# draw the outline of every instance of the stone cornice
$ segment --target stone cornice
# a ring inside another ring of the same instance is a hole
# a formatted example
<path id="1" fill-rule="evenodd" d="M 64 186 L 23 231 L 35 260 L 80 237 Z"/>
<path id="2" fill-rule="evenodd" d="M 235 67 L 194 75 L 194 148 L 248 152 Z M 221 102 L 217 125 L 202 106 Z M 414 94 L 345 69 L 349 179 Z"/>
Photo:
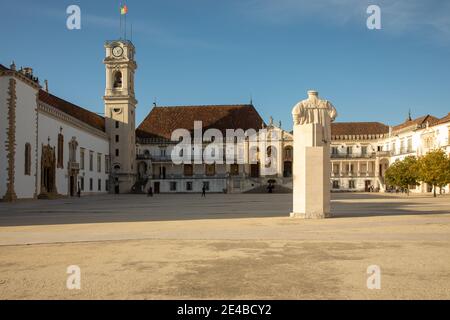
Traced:
<path id="1" fill-rule="evenodd" d="M 95 135 L 106 140 L 109 140 L 108 135 L 104 132 L 92 127 L 81 121 L 55 108 L 41 101 L 38 101 L 38 112 L 43 113 L 52 117 L 58 120 L 64 121 L 68 124 L 78 128 L 82 130 L 87 131 L 91 134 Z"/>
<path id="2" fill-rule="evenodd" d="M 21 73 L 17 71 L 11 70 L 2 70 L 4 71 L 0 71 L 0 76 L 11 76 L 16 78 L 24 82 L 34 88 L 38 90 L 41 89 L 41 86 L 36 82 L 30 79 Z"/>

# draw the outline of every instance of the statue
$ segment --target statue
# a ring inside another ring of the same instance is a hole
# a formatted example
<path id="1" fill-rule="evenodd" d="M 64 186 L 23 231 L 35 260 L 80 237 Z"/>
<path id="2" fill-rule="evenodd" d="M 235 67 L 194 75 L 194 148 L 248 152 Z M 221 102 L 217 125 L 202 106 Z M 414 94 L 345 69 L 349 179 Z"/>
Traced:
<path id="1" fill-rule="evenodd" d="M 335 120 L 337 116 L 337 112 L 335 108 L 329 101 L 325 100 L 319 99 L 317 91 L 308 91 L 308 99 L 302 101 L 297 104 L 294 108 L 292 112 L 293 115 L 294 125 L 315 124 L 320 124 L 322 127 L 322 135 L 323 143 L 328 144 L 331 140 L 331 123 Z"/>
<path id="2" fill-rule="evenodd" d="M 308 219 L 319 219 L 331 217 L 330 202 L 330 171 L 331 163 L 330 158 L 331 124 L 337 116 L 337 111 L 331 103 L 325 100 L 319 99 L 317 91 L 308 91 L 308 99 L 302 101 L 295 105 L 292 112 L 294 124 L 294 151 L 293 174 L 293 211 L 290 217 Z"/>

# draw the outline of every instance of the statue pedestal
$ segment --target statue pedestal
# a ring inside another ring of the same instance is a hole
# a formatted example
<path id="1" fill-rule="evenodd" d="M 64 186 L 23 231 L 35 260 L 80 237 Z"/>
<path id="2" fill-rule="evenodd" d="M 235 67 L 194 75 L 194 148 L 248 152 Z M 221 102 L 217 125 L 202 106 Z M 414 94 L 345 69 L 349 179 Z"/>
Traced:
<path id="1" fill-rule="evenodd" d="M 330 148 L 329 144 L 323 142 L 323 129 L 321 125 L 312 123 L 311 124 L 297 125 L 294 126 L 294 145 L 293 178 L 293 211 L 290 217 L 309 219 L 319 219 L 331 217 L 330 210 Z"/>

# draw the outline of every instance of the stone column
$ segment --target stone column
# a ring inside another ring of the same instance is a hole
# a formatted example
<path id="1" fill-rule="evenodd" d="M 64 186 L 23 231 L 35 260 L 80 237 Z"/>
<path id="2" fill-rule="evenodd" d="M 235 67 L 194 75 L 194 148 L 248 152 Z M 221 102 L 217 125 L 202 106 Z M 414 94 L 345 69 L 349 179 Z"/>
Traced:
<path id="1" fill-rule="evenodd" d="M 309 219 L 318 219 L 330 217 L 330 158 L 331 122 L 336 116 L 336 111 L 329 101 L 319 100 L 317 92 L 310 90 L 308 99 L 297 104 L 293 110 L 294 122 L 293 199 L 293 211 L 290 217 Z"/>

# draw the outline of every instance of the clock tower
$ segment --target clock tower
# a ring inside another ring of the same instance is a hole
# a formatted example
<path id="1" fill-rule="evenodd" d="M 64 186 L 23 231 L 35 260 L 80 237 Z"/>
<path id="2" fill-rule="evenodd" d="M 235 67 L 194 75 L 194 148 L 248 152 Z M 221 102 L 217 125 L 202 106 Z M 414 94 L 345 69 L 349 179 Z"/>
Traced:
<path id="1" fill-rule="evenodd" d="M 106 55 L 104 62 L 106 69 L 106 87 L 104 99 L 105 109 L 105 118 L 106 132 L 110 139 L 110 161 L 111 169 L 110 190 L 115 193 L 129 193 L 135 182 L 136 170 L 135 113 L 137 102 L 135 98 L 134 85 L 134 78 L 137 65 L 134 59 L 135 53 L 135 48 L 131 41 L 125 40 L 118 40 L 105 42 Z"/>

